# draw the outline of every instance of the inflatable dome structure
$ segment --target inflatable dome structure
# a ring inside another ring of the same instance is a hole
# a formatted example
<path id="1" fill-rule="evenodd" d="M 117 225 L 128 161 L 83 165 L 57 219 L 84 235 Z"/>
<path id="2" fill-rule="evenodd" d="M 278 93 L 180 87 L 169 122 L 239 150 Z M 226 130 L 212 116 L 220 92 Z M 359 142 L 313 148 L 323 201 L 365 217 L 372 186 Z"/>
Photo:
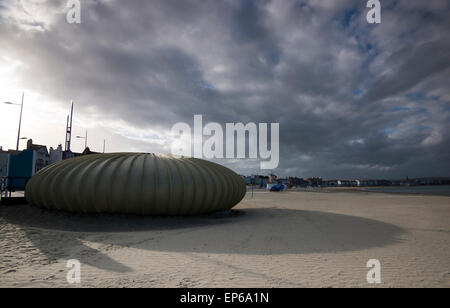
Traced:
<path id="1" fill-rule="evenodd" d="M 234 172 L 218 164 L 204 160 L 192 158 L 177 158 L 170 156 L 155 154 L 133 153 L 111 153 L 86 155 L 58 162 L 43 169 L 34 175 L 27 184 L 25 194 L 28 203 L 37 207 L 75 212 L 92 213 L 114 213 L 148 215 L 191 215 L 208 213 L 230 209 L 242 200 L 246 191 L 246 186 L 242 178 Z"/>

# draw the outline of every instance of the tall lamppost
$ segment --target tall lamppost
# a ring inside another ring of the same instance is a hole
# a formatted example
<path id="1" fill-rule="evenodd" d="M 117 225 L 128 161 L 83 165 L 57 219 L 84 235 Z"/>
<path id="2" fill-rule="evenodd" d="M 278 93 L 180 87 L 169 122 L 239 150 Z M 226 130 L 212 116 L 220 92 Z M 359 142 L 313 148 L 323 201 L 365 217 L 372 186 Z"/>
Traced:
<path id="1" fill-rule="evenodd" d="M 76 138 L 80 139 L 84 139 L 85 141 L 85 147 L 84 149 L 88 148 L 87 147 L 87 140 L 88 136 L 87 131 L 86 129 L 85 137 L 80 136 L 76 136 Z"/>
<path id="2" fill-rule="evenodd" d="M 23 91 L 21 104 L 19 104 L 8 102 L 3 102 L 4 104 L 13 105 L 21 106 L 20 113 L 19 121 L 18 134 L 17 138 L 16 151 L 20 150 L 19 149 L 19 142 L 21 138 L 20 137 L 21 124 L 22 118 L 23 105 L 24 99 L 24 93 Z"/>

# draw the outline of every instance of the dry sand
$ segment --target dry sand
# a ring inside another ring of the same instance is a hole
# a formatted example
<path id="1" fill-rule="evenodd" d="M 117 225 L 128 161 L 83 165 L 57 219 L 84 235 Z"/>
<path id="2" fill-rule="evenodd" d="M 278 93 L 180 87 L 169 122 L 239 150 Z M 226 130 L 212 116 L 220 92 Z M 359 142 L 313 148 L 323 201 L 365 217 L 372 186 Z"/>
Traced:
<path id="1" fill-rule="evenodd" d="M 105 217 L 67 214 L 39 210 L 26 205 L 10 207 L 0 206 L 0 287 L 68 287 L 66 262 L 69 258 L 81 260 L 81 287 L 373 287 L 366 280 L 368 259 L 378 259 L 381 263 L 381 287 L 450 287 L 450 197 L 401 195 L 345 191 L 328 193 L 308 192 L 292 192 L 272 193 L 257 191 L 253 199 L 249 193 L 231 215 L 214 215 L 202 217 L 174 218 L 156 218 L 113 216 Z"/>

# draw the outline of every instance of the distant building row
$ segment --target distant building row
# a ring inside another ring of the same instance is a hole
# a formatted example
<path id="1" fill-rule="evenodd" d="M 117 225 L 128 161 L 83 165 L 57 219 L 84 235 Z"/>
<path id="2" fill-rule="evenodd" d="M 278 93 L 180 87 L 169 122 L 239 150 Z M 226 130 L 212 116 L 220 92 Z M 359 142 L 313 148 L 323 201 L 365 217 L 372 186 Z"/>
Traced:
<path id="1" fill-rule="evenodd" d="M 4 151 L 0 146 L 0 187 L 3 194 L 6 189 L 10 191 L 23 190 L 29 178 L 37 172 L 47 166 L 62 160 L 82 155 L 86 155 L 95 153 L 86 148 L 82 153 L 75 153 L 68 151 L 63 151 L 61 144 L 54 150 L 51 146 L 49 151 L 47 146 L 35 144 L 34 145 L 32 139 L 28 139 L 26 150 L 20 151 L 12 150 Z"/>
<path id="2" fill-rule="evenodd" d="M 374 179 L 372 180 L 344 180 L 340 179 L 334 180 L 324 180 L 319 177 L 305 179 L 296 177 L 277 178 L 276 175 L 271 174 L 267 176 L 261 175 L 241 176 L 247 185 L 252 185 L 257 187 L 270 189 L 271 185 L 281 184 L 285 185 L 289 188 L 302 187 L 359 187 L 382 186 L 405 186 L 428 185 L 450 185 L 450 178 L 438 177 L 419 178 L 415 179 L 395 180 Z"/>

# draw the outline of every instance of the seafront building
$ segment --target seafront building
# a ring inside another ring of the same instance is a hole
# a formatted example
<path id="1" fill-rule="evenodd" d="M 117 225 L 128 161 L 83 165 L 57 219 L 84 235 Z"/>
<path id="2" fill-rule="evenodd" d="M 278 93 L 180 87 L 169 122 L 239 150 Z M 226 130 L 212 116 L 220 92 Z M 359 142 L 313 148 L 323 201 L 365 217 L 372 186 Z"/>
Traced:
<path id="1" fill-rule="evenodd" d="M 251 185 L 256 186 L 262 188 L 266 187 L 267 184 L 269 180 L 269 176 L 260 175 L 256 175 L 248 176 L 241 175 L 241 176 L 244 181 L 246 185 Z"/>

